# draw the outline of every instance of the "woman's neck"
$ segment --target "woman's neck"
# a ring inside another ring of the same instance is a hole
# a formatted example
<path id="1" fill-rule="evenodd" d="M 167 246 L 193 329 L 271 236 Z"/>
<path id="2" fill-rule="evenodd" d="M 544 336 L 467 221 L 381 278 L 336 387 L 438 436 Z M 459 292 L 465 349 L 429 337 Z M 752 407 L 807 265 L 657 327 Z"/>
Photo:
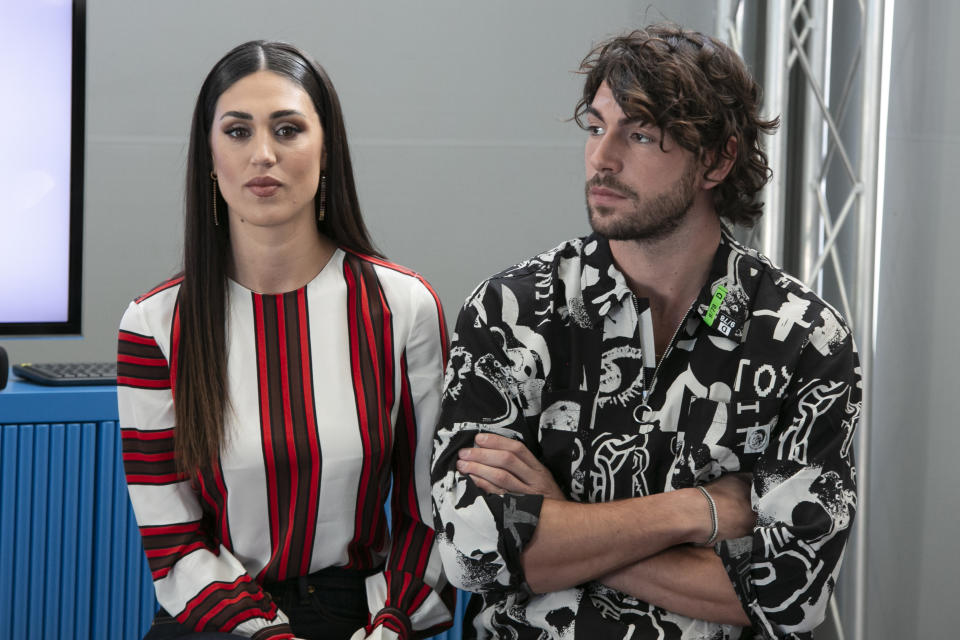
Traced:
<path id="1" fill-rule="evenodd" d="M 275 294 L 296 290 L 306 285 L 321 271 L 336 250 L 336 245 L 332 240 L 318 231 L 312 219 L 307 219 L 307 224 L 276 227 L 238 228 L 243 222 L 231 226 L 231 277 L 244 287 L 258 293 Z"/>

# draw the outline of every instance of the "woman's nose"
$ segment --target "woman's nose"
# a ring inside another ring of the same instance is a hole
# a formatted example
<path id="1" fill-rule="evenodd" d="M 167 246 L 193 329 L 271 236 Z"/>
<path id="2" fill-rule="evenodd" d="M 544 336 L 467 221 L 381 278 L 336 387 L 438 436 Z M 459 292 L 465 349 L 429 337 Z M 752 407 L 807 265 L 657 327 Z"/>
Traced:
<path id="1" fill-rule="evenodd" d="M 257 135 L 254 140 L 253 155 L 251 159 L 252 163 L 257 165 L 270 166 L 276 164 L 276 154 L 272 138 L 268 135 Z"/>

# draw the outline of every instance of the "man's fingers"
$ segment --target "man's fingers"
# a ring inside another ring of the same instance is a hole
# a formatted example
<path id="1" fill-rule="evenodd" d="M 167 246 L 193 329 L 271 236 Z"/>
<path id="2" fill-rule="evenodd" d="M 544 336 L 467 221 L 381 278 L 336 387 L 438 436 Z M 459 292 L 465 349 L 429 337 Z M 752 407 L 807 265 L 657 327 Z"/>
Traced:
<path id="1" fill-rule="evenodd" d="M 507 491 L 513 493 L 527 494 L 531 492 L 531 488 L 509 471 L 499 467 L 486 465 L 475 461 L 459 460 L 457 464 L 458 471 L 479 478 L 500 489 L 500 493 Z"/>
<path id="2" fill-rule="evenodd" d="M 486 492 L 499 495 L 505 494 L 506 490 L 492 483 L 477 475 L 469 474 L 469 477 L 473 480 L 477 487 Z"/>
<path id="3" fill-rule="evenodd" d="M 482 433 L 475 436 L 475 447 L 480 448 L 498 450 L 511 453 L 528 466 L 534 468 L 542 465 L 537 459 L 521 441 L 491 433 Z"/>
<path id="4" fill-rule="evenodd" d="M 536 471 L 513 450 L 502 448 L 473 447 L 461 449 L 460 456 L 461 460 L 468 460 L 488 466 L 502 469 L 517 477 L 526 484 L 532 484 L 536 479 Z"/>

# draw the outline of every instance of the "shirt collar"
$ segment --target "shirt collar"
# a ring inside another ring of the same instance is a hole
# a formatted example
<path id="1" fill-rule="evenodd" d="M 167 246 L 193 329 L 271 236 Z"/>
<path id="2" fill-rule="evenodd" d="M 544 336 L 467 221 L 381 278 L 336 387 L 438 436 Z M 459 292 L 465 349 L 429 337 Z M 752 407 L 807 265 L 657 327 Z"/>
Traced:
<path id="1" fill-rule="evenodd" d="M 601 326 L 603 317 L 607 315 L 611 309 L 621 304 L 631 292 L 622 273 L 615 266 L 607 239 L 593 233 L 584 239 L 581 252 L 581 290 L 585 310 L 594 326 Z"/>
<path id="2" fill-rule="evenodd" d="M 718 334 L 734 339 L 742 338 L 746 322 L 749 318 L 753 299 L 764 264 L 769 266 L 767 259 L 736 241 L 727 227 L 723 225 L 719 244 L 706 282 L 693 305 L 693 312 L 699 315 L 710 329 Z M 595 326 L 601 326 L 603 317 L 620 304 L 631 292 L 622 273 L 615 266 L 607 239 L 593 233 L 584 240 L 582 254 L 581 288 L 585 310 Z"/>

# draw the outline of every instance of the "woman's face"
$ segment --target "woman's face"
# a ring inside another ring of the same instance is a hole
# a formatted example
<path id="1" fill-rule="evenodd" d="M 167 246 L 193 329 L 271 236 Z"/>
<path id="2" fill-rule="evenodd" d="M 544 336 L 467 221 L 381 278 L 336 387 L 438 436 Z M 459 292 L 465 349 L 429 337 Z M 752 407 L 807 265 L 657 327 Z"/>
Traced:
<path id="1" fill-rule="evenodd" d="M 258 71 L 239 80 L 222 93 L 217 101 L 210 136 L 210 146 L 220 191 L 228 206 L 231 229 L 247 224 L 263 228 L 302 223 L 304 216 L 312 220 L 315 214 L 314 203 L 324 162 L 323 132 L 318 115 L 308 95 L 299 85 L 283 76 L 269 71 Z"/>

